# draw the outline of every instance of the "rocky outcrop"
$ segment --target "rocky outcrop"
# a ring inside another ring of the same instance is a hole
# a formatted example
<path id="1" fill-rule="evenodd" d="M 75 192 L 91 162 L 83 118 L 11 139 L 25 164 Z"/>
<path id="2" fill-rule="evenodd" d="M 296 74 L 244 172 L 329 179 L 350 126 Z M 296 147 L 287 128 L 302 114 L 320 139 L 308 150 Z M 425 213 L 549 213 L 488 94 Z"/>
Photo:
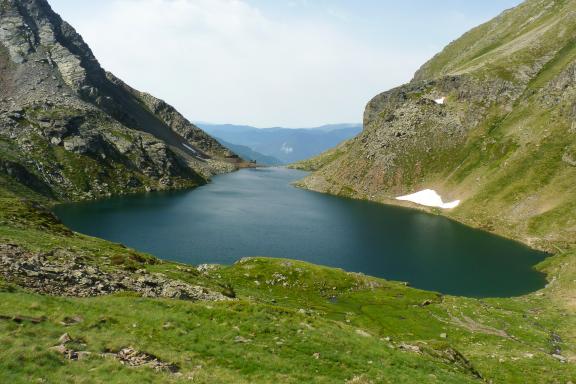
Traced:
<path id="1" fill-rule="evenodd" d="M 187 120 L 172 107 L 150 95 L 138 92 L 103 70 L 88 46 L 74 29 L 53 12 L 46 0 L 0 0 L 0 137 L 15 155 L 9 160 L 20 165 L 36 177 L 59 198 L 79 199 L 148 190 L 187 187 L 202 184 L 213 175 L 234 170 L 241 160 Z M 7 157 L 0 153 L 0 159 Z"/>
<path id="2" fill-rule="evenodd" d="M 82 339 L 74 339 L 67 332 L 58 339 L 59 344 L 50 348 L 50 351 L 58 353 L 68 360 L 77 361 L 90 357 L 109 358 L 117 360 L 123 365 L 135 368 L 150 368 L 157 372 L 165 372 L 173 374 L 178 373 L 180 369 L 178 365 L 166 362 L 151 354 L 137 350 L 131 347 L 125 347 L 116 352 L 93 353 L 89 351 L 84 351 L 76 350 L 74 347 L 79 345 L 85 347 L 87 346 Z"/>
<path id="3" fill-rule="evenodd" d="M 188 120 L 173 107 L 164 101 L 144 92 L 141 92 L 129 86 L 115 76 L 111 73 L 107 73 L 108 79 L 114 84 L 132 94 L 140 101 L 156 116 L 160 118 L 162 122 L 184 138 L 196 148 L 200 150 L 200 155 L 204 158 L 209 158 L 209 156 L 218 156 L 238 161 L 238 156 L 233 153 Z"/>
<path id="4" fill-rule="evenodd" d="M 49 197 L 53 197 L 52 190 L 35 174 L 31 172 L 25 167 L 19 163 L 8 160 L 0 159 L 0 172 L 7 175 L 15 180 L 19 183 L 36 191 L 42 195 Z"/>
<path id="5" fill-rule="evenodd" d="M 137 350 L 131 347 L 126 347 L 115 353 L 109 353 L 104 355 L 104 357 L 111 357 L 119 360 L 121 364 L 133 367 L 147 367 L 152 369 L 157 372 L 177 373 L 180 369 L 177 365 L 160 360 L 159 358 L 151 354 Z"/>
<path id="6" fill-rule="evenodd" d="M 149 274 L 140 269 L 140 273 L 116 270 L 104 271 L 98 266 L 86 264 L 69 252 L 46 254 L 36 254 L 25 251 L 16 245 L 6 244 L 0 244 L 0 274 L 4 279 L 39 293 L 64 296 L 86 297 L 104 295 L 125 291 L 137 292 L 144 297 L 160 297 L 195 301 L 199 300 L 212 301 L 223 301 L 231 299 L 218 292 L 214 292 L 206 288 L 167 278 L 160 274 Z"/>
<path id="7" fill-rule="evenodd" d="M 448 153 L 457 152 L 465 146 L 469 133 L 481 124 L 493 108 L 503 109 L 514 102 L 522 92 L 522 88 L 511 82 L 500 80 L 484 82 L 469 76 L 452 76 L 434 80 L 413 82 L 378 95 L 369 102 L 364 113 L 364 131 L 345 145 L 346 151 L 300 183 L 311 189 L 371 199 L 396 196 L 410 192 L 437 170 L 437 164 Z M 433 101 L 443 97 L 448 101 L 442 104 Z"/>

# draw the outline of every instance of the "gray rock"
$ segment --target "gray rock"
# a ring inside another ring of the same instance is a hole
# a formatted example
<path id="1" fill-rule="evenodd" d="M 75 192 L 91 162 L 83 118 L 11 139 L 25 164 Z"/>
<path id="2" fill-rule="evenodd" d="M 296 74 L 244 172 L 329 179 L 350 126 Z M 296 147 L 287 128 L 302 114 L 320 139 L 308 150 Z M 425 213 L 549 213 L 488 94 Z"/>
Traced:
<path id="1" fill-rule="evenodd" d="M 0 115 L 0 139 L 10 138 L 10 149 L 21 156 L 13 161 L 23 166 L 30 159 L 34 160 L 25 168 L 43 182 L 44 188 L 57 197 L 75 200 L 108 196 L 112 194 L 195 186 L 206 182 L 212 175 L 236 169 L 239 159 L 215 140 L 193 125 L 172 107 L 150 95 L 135 90 L 103 70 L 91 50 L 76 31 L 52 11 L 46 0 L 7 0 L 2 3 L 0 18 L 0 43 L 5 49 L 0 52 L 1 70 L 0 111 L 10 111 Z M 90 158 L 91 168 L 78 169 L 83 162 L 77 157 L 58 158 L 53 156 L 53 146 L 62 146 L 69 152 Z M 38 134 L 44 139 L 45 143 L 38 143 Z M 36 159 L 52 159 L 47 163 Z M 183 144 L 193 149 L 189 151 Z"/>
<path id="2" fill-rule="evenodd" d="M 50 295 L 88 297 L 104 295 L 122 291 L 133 291 L 141 294 L 145 297 L 159 297 L 195 301 L 199 300 L 212 301 L 227 301 L 231 299 L 218 292 L 212 291 L 204 287 L 192 285 L 181 281 L 170 279 L 159 274 L 153 275 L 145 275 L 123 271 L 106 272 L 93 265 L 88 265 L 81 261 L 73 255 L 65 253 L 62 257 L 49 259 L 46 255 L 29 253 L 14 245 L 0 244 L 0 273 L 5 279 L 19 284 L 34 291 Z M 63 338 L 70 337 L 66 333 Z"/>
<path id="3" fill-rule="evenodd" d="M 160 372 L 162 371 L 172 373 L 176 373 L 181 369 L 176 365 L 162 361 L 155 356 L 144 352 L 138 351 L 130 347 L 122 349 L 112 356 L 121 362 L 122 364 L 133 367 L 149 367 L 156 371 Z"/>
<path id="4" fill-rule="evenodd" d="M 556 359 L 562 363 L 566 363 L 567 361 L 567 359 L 563 356 L 559 354 L 552 354 L 552 357 Z"/>
<path id="5" fill-rule="evenodd" d="M 61 336 L 60 337 L 58 341 L 60 345 L 64 345 L 72 341 L 72 339 L 68 333 L 66 333 Z"/>

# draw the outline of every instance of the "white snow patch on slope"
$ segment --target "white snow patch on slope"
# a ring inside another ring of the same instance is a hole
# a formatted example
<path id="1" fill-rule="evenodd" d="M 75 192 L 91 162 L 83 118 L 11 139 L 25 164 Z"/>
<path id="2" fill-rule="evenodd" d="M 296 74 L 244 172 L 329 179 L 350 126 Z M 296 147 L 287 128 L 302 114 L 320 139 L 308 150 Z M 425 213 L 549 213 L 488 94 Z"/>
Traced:
<path id="1" fill-rule="evenodd" d="M 444 209 L 449 209 L 457 207 L 460 204 L 460 200 L 444 203 L 440 195 L 435 191 L 430 189 L 426 189 L 421 191 L 408 195 L 396 197 L 397 200 L 408 201 L 421 205 L 432 207 L 436 207 Z"/>
<path id="2" fill-rule="evenodd" d="M 287 154 L 289 154 L 293 152 L 295 150 L 286 143 L 283 143 L 281 148 L 280 150 Z"/>
<path id="3" fill-rule="evenodd" d="M 436 104 L 444 104 L 446 97 L 441 97 L 440 99 L 436 99 L 434 100 Z"/>
<path id="4" fill-rule="evenodd" d="M 188 145 L 184 143 L 182 143 L 183 146 L 194 153 L 195 154 L 199 153 L 195 150 L 195 149 Z"/>

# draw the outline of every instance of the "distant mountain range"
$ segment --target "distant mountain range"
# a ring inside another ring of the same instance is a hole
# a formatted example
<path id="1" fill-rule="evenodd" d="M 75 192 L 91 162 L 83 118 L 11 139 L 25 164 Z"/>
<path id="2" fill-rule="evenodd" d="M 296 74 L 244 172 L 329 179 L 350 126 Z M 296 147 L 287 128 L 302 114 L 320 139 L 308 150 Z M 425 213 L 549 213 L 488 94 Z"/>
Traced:
<path id="1" fill-rule="evenodd" d="M 243 125 L 195 123 L 205 131 L 216 138 L 222 144 L 247 160 L 254 160 L 262 164 L 273 165 L 288 164 L 315 156 L 362 132 L 362 124 L 338 124 L 326 125 L 314 128 L 298 128 L 294 129 L 277 127 L 271 128 L 259 128 Z"/>
<path id="2" fill-rule="evenodd" d="M 219 138 L 215 138 L 218 142 L 238 155 L 242 158 L 246 160 L 253 161 L 259 164 L 273 166 L 285 165 L 282 161 L 272 156 L 268 156 L 264 154 L 257 152 L 253 150 L 249 147 L 244 145 L 234 144 L 231 143 Z"/>

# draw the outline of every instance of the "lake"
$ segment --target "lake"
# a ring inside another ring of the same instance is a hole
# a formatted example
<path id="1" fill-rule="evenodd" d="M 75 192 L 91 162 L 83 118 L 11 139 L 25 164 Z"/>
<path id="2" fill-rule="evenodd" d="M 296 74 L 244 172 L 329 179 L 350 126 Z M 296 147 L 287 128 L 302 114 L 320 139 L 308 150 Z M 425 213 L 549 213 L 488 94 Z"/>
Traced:
<path id="1" fill-rule="evenodd" d="M 305 176 L 304 172 L 280 168 L 243 169 L 213 178 L 213 183 L 190 191 L 160 192 L 113 198 L 94 202 L 76 203 L 57 206 L 54 211 L 62 221 L 75 231 L 122 243 L 165 259 L 193 264 L 208 263 L 231 264 L 245 256 L 266 256 L 297 259 L 389 279 L 409 282 L 412 286 L 444 293 L 480 297 L 498 297 L 520 295 L 544 287 L 546 277 L 531 267 L 545 258 L 546 254 L 532 250 L 524 245 L 471 228 L 442 217 L 404 208 L 348 199 L 297 189 L 290 184 Z"/>

